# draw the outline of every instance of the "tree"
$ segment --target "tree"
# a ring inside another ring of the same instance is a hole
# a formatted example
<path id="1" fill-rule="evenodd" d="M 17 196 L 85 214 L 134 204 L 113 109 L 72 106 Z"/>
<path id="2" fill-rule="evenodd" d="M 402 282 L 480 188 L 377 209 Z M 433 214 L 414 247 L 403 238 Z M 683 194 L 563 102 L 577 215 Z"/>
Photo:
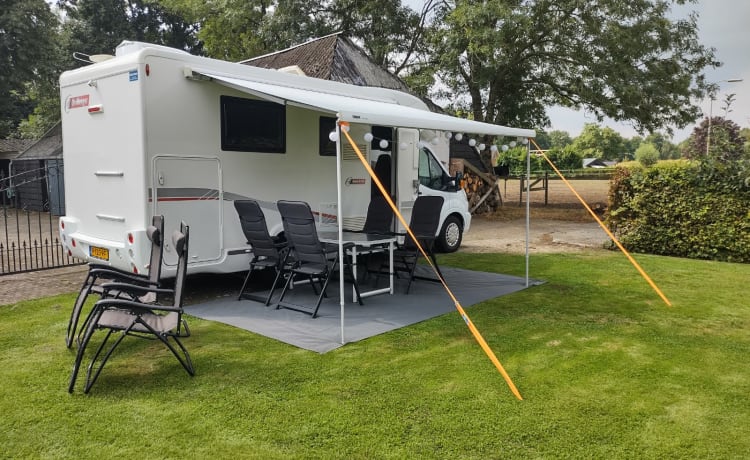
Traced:
<path id="1" fill-rule="evenodd" d="M 738 160 L 743 157 L 745 140 L 740 136 L 740 127 L 734 122 L 721 117 L 712 117 L 710 125 L 710 145 L 708 145 L 708 137 L 709 123 L 708 118 L 704 119 L 700 125 L 696 126 L 688 140 L 687 148 L 683 151 L 683 155 L 690 159 L 717 161 L 725 163 Z"/>
<path id="2" fill-rule="evenodd" d="M 680 150 L 671 141 L 671 136 L 668 136 L 660 132 L 655 132 L 648 135 L 644 140 L 644 142 L 652 144 L 656 148 L 659 153 L 659 159 L 676 159 L 680 158 Z"/>
<path id="3" fill-rule="evenodd" d="M 550 147 L 558 147 L 563 148 L 573 143 L 573 140 L 570 135 L 567 131 L 558 130 L 554 130 L 549 133 L 550 143 Z"/>
<path id="4" fill-rule="evenodd" d="M 624 145 L 623 160 L 631 160 L 635 158 L 635 152 L 641 144 L 643 142 L 643 138 L 640 136 L 633 136 L 632 138 L 624 140 Z"/>
<path id="5" fill-rule="evenodd" d="M 411 72 L 420 78 L 414 79 L 418 86 L 425 89 L 435 81 L 425 67 L 413 72 L 411 68 L 415 59 L 424 55 L 424 35 L 425 25 L 437 0 L 429 0 L 419 13 L 401 5 L 401 0 L 326 0 L 315 2 L 298 0 L 161 0 L 171 10 L 181 14 L 202 26 L 197 35 L 203 43 L 207 54 L 212 57 L 234 61 L 246 59 L 265 53 L 279 50 L 310 39 L 338 32 L 357 41 L 377 64 L 398 74 Z"/>
<path id="6" fill-rule="evenodd" d="M 99 54 L 113 54 L 117 46 L 124 40 L 144 41 L 178 48 L 197 54 L 201 52 L 201 45 L 195 36 L 199 25 L 187 19 L 179 13 L 154 0 L 58 0 L 59 7 L 68 15 L 65 24 L 66 48 L 71 53 L 76 52 L 88 55 Z M 81 65 L 70 60 L 69 65 Z"/>
<path id="7" fill-rule="evenodd" d="M 700 110 L 692 102 L 703 98 L 708 88 L 703 72 L 704 68 L 717 65 L 713 50 L 698 43 L 696 15 L 675 22 L 667 17 L 671 5 L 683 0 L 531 0 L 522 2 L 503 0 L 455 0 L 444 2 L 437 15 L 431 42 L 440 77 L 454 94 L 454 109 L 469 111 L 474 119 L 509 125 L 547 126 L 545 106 L 557 104 L 588 110 L 600 119 L 607 116 L 619 121 L 629 121 L 639 130 L 653 130 L 672 125 L 682 127 L 695 120 Z"/>
<path id="8" fill-rule="evenodd" d="M 635 152 L 635 160 L 641 163 L 644 167 L 649 167 L 657 163 L 660 157 L 660 153 L 655 145 L 649 142 L 643 142 L 638 148 Z"/>
<path id="9" fill-rule="evenodd" d="M 56 46 L 55 36 L 58 29 L 58 20 L 44 0 L 0 0 L 0 138 L 4 138 L 13 132 L 21 121 L 32 112 L 34 105 L 30 98 L 29 92 L 35 80 L 49 80 L 54 73 L 54 67 L 49 64 L 54 61 Z"/>
<path id="10" fill-rule="evenodd" d="M 598 158 L 608 160 L 613 160 L 622 158 L 625 150 L 625 142 L 621 135 L 611 128 L 607 127 L 602 128 L 594 123 L 586 123 L 581 133 L 574 141 L 572 145 L 581 154 L 583 158 Z"/>

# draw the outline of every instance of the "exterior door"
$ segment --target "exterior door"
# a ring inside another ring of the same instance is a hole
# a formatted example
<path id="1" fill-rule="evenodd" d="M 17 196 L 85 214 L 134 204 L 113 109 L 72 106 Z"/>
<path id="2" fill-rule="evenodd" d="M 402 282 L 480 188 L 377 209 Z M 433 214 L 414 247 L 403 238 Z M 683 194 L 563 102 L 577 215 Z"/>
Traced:
<path id="1" fill-rule="evenodd" d="M 180 228 L 180 223 L 184 221 L 189 227 L 189 257 L 190 263 L 217 261 L 221 258 L 223 247 L 223 231 L 221 171 L 219 160 L 215 158 L 158 156 L 154 158 L 152 193 L 155 214 L 163 214 L 165 221 L 164 265 L 173 266 L 177 264 L 177 255 L 171 247 L 171 236 L 173 231 Z"/>

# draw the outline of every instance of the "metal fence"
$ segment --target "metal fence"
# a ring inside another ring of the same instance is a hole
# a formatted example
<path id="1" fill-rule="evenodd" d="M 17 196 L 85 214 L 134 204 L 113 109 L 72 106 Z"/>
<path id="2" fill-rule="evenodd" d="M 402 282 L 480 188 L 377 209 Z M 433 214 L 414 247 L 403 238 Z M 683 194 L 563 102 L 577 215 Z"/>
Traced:
<path id="1" fill-rule="evenodd" d="M 62 212 L 61 203 L 64 203 L 62 176 L 62 162 L 38 161 L 35 166 L 23 168 L 18 172 L 12 170 L 8 176 L 5 171 L 0 171 L 0 276 L 8 274 L 39 270 L 81 264 L 81 261 L 70 256 L 59 240 L 58 225 L 58 217 Z"/>

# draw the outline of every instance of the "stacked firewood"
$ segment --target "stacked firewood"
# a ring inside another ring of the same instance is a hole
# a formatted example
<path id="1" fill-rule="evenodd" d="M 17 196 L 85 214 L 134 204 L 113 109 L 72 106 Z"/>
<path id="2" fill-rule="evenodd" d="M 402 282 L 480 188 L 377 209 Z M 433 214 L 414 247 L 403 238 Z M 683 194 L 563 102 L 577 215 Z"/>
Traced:
<path id="1" fill-rule="evenodd" d="M 451 174 L 454 175 L 458 171 L 463 172 L 462 186 L 467 196 L 469 203 L 469 209 L 472 214 L 481 214 L 493 212 L 503 204 L 501 193 L 497 180 L 494 176 L 480 171 L 470 163 L 467 162 L 462 159 L 453 159 L 451 162 Z"/>

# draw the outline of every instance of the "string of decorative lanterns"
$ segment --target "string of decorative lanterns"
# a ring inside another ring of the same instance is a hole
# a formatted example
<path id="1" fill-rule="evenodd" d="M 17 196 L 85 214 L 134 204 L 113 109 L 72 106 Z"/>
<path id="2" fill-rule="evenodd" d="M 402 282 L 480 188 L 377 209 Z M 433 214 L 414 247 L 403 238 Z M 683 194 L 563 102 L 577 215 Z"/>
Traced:
<path id="1" fill-rule="evenodd" d="M 376 139 L 380 141 L 378 144 L 381 149 L 385 150 L 389 148 L 390 140 L 377 138 L 372 133 L 368 132 L 363 135 L 364 141 L 369 143 Z M 519 142 L 523 144 L 528 144 L 528 139 L 520 137 L 519 136 L 518 141 L 512 141 L 507 144 L 503 144 L 499 149 L 506 153 L 509 149 L 517 146 Z M 484 143 L 480 143 L 477 145 L 476 139 L 471 138 L 468 142 L 469 146 L 478 148 L 479 151 L 484 151 L 487 147 Z M 457 133 L 445 132 L 444 134 L 447 140 L 454 138 L 460 142 L 463 138 L 463 133 Z M 339 140 L 337 131 L 331 131 L 328 136 L 330 141 L 335 142 Z M 494 144 L 490 146 L 490 151 L 495 154 L 498 150 L 497 145 Z M 434 145 L 438 145 L 440 137 L 436 136 L 430 141 Z M 344 125 L 340 128 L 348 133 L 350 128 L 348 125 Z M 407 146 L 403 142 L 399 144 L 399 149 L 404 150 Z"/>

